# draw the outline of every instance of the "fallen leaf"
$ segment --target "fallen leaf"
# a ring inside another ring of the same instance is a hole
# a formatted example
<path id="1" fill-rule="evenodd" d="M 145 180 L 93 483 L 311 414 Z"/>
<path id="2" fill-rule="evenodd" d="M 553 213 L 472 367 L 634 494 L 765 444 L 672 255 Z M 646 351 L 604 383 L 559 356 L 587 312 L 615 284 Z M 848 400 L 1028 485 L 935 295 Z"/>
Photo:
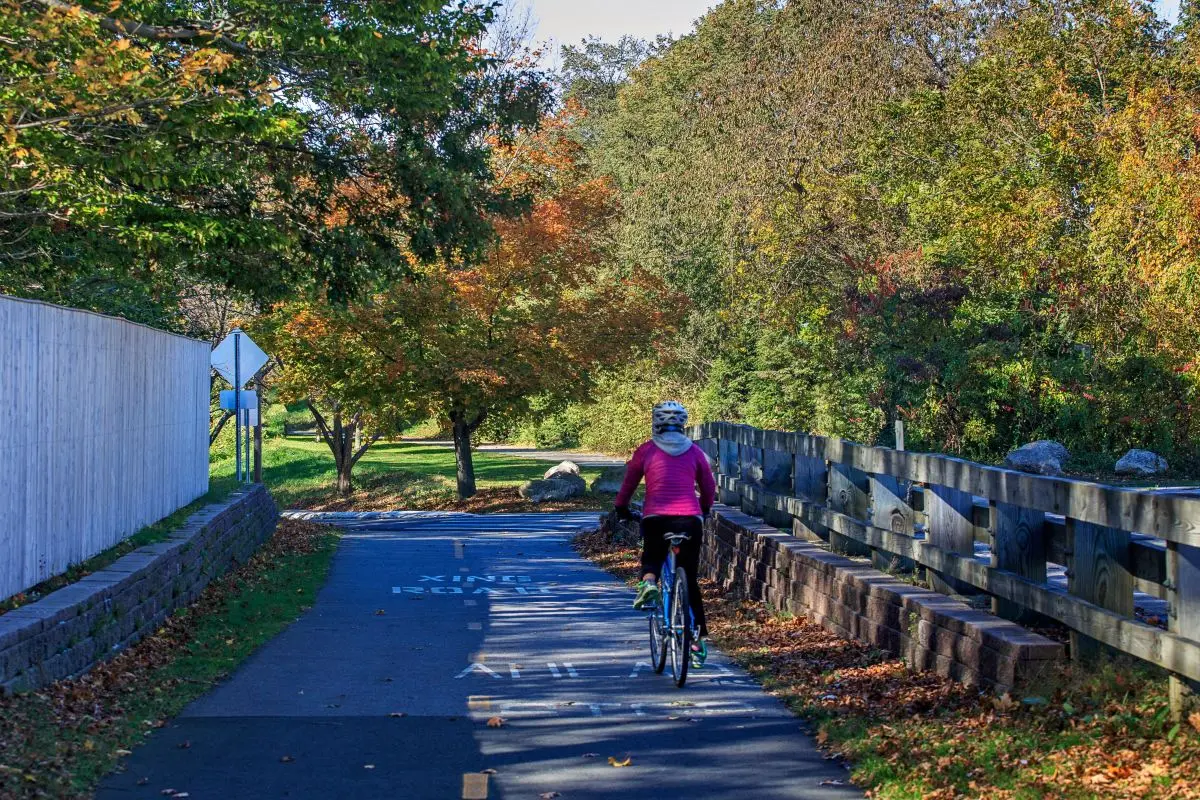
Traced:
<path id="1" fill-rule="evenodd" d="M 844 786 L 849 785 L 847 782 L 839 779 L 827 779 L 822 781 L 817 785 L 822 786 Z"/>
<path id="2" fill-rule="evenodd" d="M 1188 720 L 1190 724 L 1195 730 L 1200 731 L 1200 712 L 1194 712 L 1189 715 Z"/>
<path id="3" fill-rule="evenodd" d="M 382 616 L 386 615 L 386 611 L 383 609 L 378 609 L 375 613 L 376 616 Z"/>
<path id="4" fill-rule="evenodd" d="M 374 764 L 365 764 L 363 768 L 368 770 L 372 770 L 376 768 Z"/>
<path id="5" fill-rule="evenodd" d="M 503 718 L 496 716 L 498 717 L 493 717 L 487 720 L 487 726 L 491 728 L 497 728 L 501 727 L 505 724 L 505 720 Z"/>
<path id="6" fill-rule="evenodd" d="M 539 794 L 539 800 L 555 800 L 555 798 L 561 797 L 561 793 L 554 791 Z"/>
<path id="7" fill-rule="evenodd" d="M 493 768 L 487 768 L 480 771 L 483 774 L 493 775 L 498 772 Z"/>
<path id="8" fill-rule="evenodd" d="M 632 761 L 631 757 L 627 757 L 622 761 L 618 761 L 616 757 L 611 756 L 608 758 L 608 762 L 611 766 L 619 768 L 631 766 Z"/>
<path id="9" fill-rule="evenodd" d="M 289 755 L 285 755 L 280 758 L 280 763 L 293 763 L 295 760 L 293 756 Z"/>
<path id="10" fill-rule="evenodd" d="M 125 749 L 116 749 L 116 755 L 124 757 L 132 754 L 132 751 Z"/>
<path id="11" fill-rule="evenodd" d="M 595 758 L 600 757 L 598 753 L 589 752 L 582 754 L 581 758 Z"/>
<path id="12" fill-rule="evenodd" d="M 407 712 L 392 712 L 388 715 L 393 718 L 401 718 L 407 716 Z"/>

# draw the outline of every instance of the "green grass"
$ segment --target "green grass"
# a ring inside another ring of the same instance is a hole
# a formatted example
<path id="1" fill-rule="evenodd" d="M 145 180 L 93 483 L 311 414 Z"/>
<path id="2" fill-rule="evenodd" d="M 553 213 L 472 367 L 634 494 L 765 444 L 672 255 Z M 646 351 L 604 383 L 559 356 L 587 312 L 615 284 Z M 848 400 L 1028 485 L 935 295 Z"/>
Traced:
<path id="1" fill-rule="evenodd" d="M 373 489 L 415 507 L 430 503 L 448 502 L 454 498 L 456 467 L 453 450 L 447 446 L 404 443 L 378 443 L 369 450 L 355 467 L 353 477 L 356 486 Z M 326 445 L 306 438 L 288 437 L 264 441 L 264 482 L 281 508 L 293 507 L 330 495 L 336 480 L 336 472 L 331 453 Z M 477 485 L 481 490 L 515 487 L 528 480 L 541 477 L 552 463 L 485 451 L 477 451 L 473 458 Z M 222 478 L 233 475 L 232 461 L 224 460 L 214 464 L 214 475 Z M 598 474 L 599 470 L 584 467 L 580 473 L 589 482 Z"/>
<path id="2" fill-rule="evenodd" d="M 177 613 L 158 633 L 123 652 L 115 661 L 100 666 L 78 683 L 62 682 L 41 691 L 0 699 L 0 796 L 7 798 L 86 796 L 126 751 L 226 675 L 259 646 L 276 635 L 312 603 L 327 574 L 338 537 L 312 525 L 301 548 L 273 540 L 243 568 L 213 583 L 194 605 Z"/>

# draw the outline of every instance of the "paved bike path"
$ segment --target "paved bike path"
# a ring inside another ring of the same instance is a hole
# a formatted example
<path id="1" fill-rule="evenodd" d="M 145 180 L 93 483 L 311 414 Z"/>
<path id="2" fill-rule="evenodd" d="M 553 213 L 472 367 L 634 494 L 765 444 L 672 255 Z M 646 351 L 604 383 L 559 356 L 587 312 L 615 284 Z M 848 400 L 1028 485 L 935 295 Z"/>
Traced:
<path id="1" fill-rule="evenodd" d="M 791 714 L 719 653 L 680 690 L 649 669 L 645 618 L 630 611 L 628 588 L 574 553 L 568 541 L 580 527 L 595 524 L 596 514 L 490 515 L 416 515 L 339 518 L 346 530 L 327 582 L 312 609 L 247 661 L 228 681 L 197 701 L 128 757 L 124 771 L 108 776 L 98 798 L 163 798 L 166 788 L 193 798 L 534 798 L 557 791 L 562 800 L 590 800 L 656 794 L 695 798 L 859 798 L 842 767 L 822 758 Z M 609 756 L 630 766 L 611 767 Z"/>

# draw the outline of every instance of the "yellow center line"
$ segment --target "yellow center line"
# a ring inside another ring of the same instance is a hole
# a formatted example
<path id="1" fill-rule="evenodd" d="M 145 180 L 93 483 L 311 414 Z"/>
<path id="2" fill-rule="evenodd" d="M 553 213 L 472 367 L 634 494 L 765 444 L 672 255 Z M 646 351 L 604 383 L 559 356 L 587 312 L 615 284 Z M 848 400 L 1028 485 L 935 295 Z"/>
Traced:
<path id="1" fill-rule="evenodd" d="M 463 779 L 462 800 L 487 800 L 488 796 L 488 775 L 484 773 L 465 773 Z"/>

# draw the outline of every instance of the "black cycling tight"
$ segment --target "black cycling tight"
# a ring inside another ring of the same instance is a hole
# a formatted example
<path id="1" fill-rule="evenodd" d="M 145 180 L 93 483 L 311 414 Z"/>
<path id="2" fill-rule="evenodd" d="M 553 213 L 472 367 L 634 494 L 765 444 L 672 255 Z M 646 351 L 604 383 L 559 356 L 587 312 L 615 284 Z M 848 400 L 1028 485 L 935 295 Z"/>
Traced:
<path id="1" fill-rule="evenodd" d="M 666 559 L 668 543 L 663 534 L 675 531 L 690 533 L 690 538 L 681 544 L 676 564 L 684 569 L 688 583 L 689 604 L 701 636 L 708 636 L 702 598 L 697 576 L 703 531 L 703 527 L 699 517 L 653 516 L 642 519 L 641 532 L 643 539 L 643 550 L 641 559 L 642 575 L 651 573 L 669 580 L 671 576 L 661 576 L 660 572 Z"/>

